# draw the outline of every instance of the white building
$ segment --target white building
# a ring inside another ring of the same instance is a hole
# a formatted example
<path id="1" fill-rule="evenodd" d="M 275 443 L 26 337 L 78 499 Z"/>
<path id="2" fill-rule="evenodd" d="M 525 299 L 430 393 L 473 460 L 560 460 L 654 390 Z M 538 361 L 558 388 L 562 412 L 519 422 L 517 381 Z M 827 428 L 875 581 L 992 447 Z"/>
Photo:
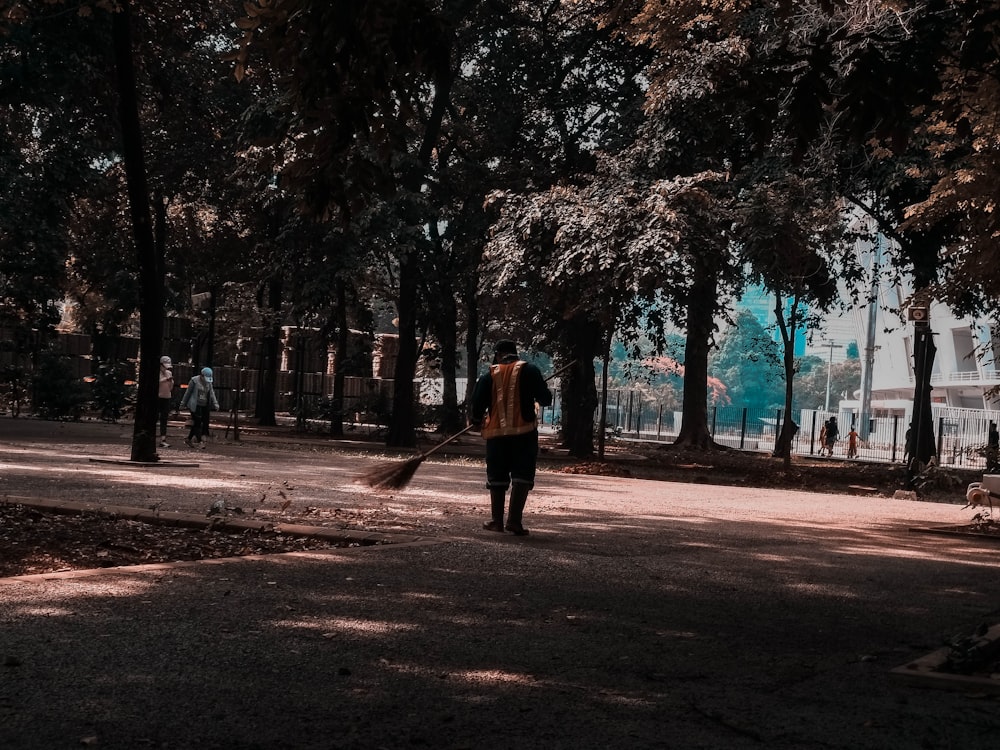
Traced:
<path id="1" fill-rule="evenodd" d="M 912 406 L 915 380 L 914 345 L 914 323 L 906 319 L 912 290 L 880 279 L 871 289 L 877 294 L 876 302 L 830 318 L 822 340 L 846 346 L 851 341 L 857 341 L 863 370 L 870 366 L 871 411 L 873 415 L 908 414 Z M 993 356 L 991 331 L 983 321 L 959 318 L 945 305 L 933 301 L 928 308 L 928 321 L 936 349 L 931 378 L 933 404 L 940 407 L 994 411 L 1000 408 L 1000 399 L 989 391 L 1000 386 L 1000 374 Z M 864 400 L 864 383 L 859 383 L 854 400 L 840 402 L 841 409 L 856 412 Z M 870 270 L 873 257 L 872 247 L 858 249 Z M 824 349 L 823 343 L 818 343 L 817 355 Z"/>
<path id="2" fill-rule="evenodd" d="M 883 275 L 871 270 L 880 251 L 870 245 L 859 247 L 860 259 L 878 279 L 869 289 L 876 302 L 831 317 L 814 341 L 818 357 L 828 354 L 824 344 L 832 343 L 844 346 L 856 340 L 862 362 L 862 378 L 852 398 L 830 405 L 840 424 L 856 424 L 863 437 L 873 443 L 893 444 L 897 453 L 912 416 L 916 369 L 914 359 L 915 323 L 907 319 L 907 307 L 911 305 L 912 288 L 888 282 Z M 941 462 L 969 466 L 981 461 L 979 446 L 983 445 L 990 422 L 1000 422 L 1000 397 L 991 391 L 1000 388 L 1000 376 L 994 356 L 993 334 L 985 321 L 959 318 L 946 306 L 933 301 L 927 308 L 927 321 L 936 349 L 931 375 L 932 422 Z M 861 417 L 866 411 L 871 421 L 863 426 Z"/>

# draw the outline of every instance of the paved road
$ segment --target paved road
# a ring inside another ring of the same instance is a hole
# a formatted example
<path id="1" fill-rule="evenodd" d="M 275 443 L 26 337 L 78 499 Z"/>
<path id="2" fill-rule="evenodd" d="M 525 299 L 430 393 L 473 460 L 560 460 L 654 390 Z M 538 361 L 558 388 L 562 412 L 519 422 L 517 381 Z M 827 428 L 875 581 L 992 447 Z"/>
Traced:
<path id="1" fill-rule="evenodd" d="M 890 671 L 939 647 L 945 638 L 1000 619 L 1000 576 L 995 542 L 913 532 L 912 527 L 965 522 L 970 513 L 955 505 L 544 473 L 529 504 L 527 539 L 479 531 L 487 502 L 479 461 L 425 463 L 406 492 L 379 496 L 353 482 L 376 458 L 336 453 L 316 443 L 216 445 L 204 452 L 164 451 L 165 465 L 149 470 L 90 461 L 127 455 L 127 427 L 21 424 L 0 418 L 0 495 L 91 496 L 129 504 L 164 503 L 164 509 L 198 511 L 219 498 L 248 505 L 289 485 L 294 508 L 322 523 L 361 523 L 424 540 L 418 543 L 0 582 L 0 748 L 223 748 L 814 748 L 994 748 L 1000 733 L 1000 713 L 987 685 L 959 691 L 912 686 Z M 267 498 L 258 512 L 279 513 Z"/>

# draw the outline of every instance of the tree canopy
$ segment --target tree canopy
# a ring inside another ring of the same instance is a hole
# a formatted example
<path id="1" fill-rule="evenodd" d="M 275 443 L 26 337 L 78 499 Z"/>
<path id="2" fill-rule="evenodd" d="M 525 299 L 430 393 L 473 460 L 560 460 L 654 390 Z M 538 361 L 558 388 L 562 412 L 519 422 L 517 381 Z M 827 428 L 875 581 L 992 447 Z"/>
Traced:
<path id="1" fill-rule="evenodd" d="M 962 313 L 997 316 L 996 219 L 999 0 L 746 2 L 727 0 L 499 0 L 431 0 L 194 2 L 173 6 L 103 2 L 35 3 L 0 1 L 0 114 L 7 136 L 0 150 L 0 170 L 9 188 L 0 200 L 0 310 L 5 320 L 52 330 L 67 298 L 78 304 L 77 322 L 95 331 L 126 332 L 141 308 L 149 350 L 156 348 L 163 314 L 191 315 L 191 294 L 229 295 L 225 310 L 255 310 L 253 324 L 274 341 L 280 325 L 310 325 L 346 347 L 347 327 L 358 324 L 371 338 L 382 308 L 399 338 L 390 444 L 415 443 L 416 411 L 412 385 L 425 350 L 437 359 L 446 384 L 445 430 L 461 423 L 460 359 L 473 381 L 482 345 L 501 331 L 578 367 L 564 377 L 564 442 L 578 456 L 592 451 L 596 359 L 609 356 L 615 340 L 650 344 L 644 357 L 666 357 L 669 330 L 684 332 L 684 354 L 669 357 L 684 372 L 682 443 L 707 448 L 710 368 L 734 398 L 774 401 L 773 387 L 731 382 L 723 375 L 760 334 L 744 315 L 737 329 L 719 330 L 747 283 L 760 283 L 776 296 L 786 414 L 796 402 L 791 385 L 801 369 L 788 346 L 810 320 L 798 311 L 825 311 L 839 301 L 834 279 L 866 282 L 850 251 L 859 225 L 893 240 L 884 260 L 889 273 L 912 276 L 920 299 L 936 298 Z M 134 86 L 122 88 L 125 61 L 134 69 Z"/>

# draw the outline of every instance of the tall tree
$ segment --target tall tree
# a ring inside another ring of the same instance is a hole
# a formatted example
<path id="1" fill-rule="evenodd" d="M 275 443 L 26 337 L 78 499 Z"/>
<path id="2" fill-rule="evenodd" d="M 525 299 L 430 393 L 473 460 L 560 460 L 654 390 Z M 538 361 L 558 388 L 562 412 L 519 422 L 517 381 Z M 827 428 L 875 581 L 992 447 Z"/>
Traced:
<path id="1" fill-rule="evenodd" d="M 777 92 L 771 90 L 775 75 L 766 67 L 782 37 L 775 39 L 773 15 L 766 6 L 703 2 L 649 2 L 616 2 L 602 18 L 620 34 L 652 50 L 653 60 L 647 70 L 646 121 L 636 141 L 632 161 L 636 178 L 652 185 L 685 186 L 682 201 L 686 233 L 682 238 L 688 261 L 687 283 L 675 291 L 675 318 L 686 333 L 683 421 L 677 444 L 702 449 L 714 447 L 707 424 L 707 363 L 715 331 L 715 321 L 741 289 L 743 268 L 735 225 L 737 207 L 760 172 L 758 161 L 766 155 L 778 106 Z"/>
<path id="2" fill-rule="evenodd" d="M 284 81 L 284 98 L 274 106 L 282 116 L 275 143 L 282 146 L 282 161 L 276 161 L 279 184 L 299 197 L 302 208 L 313 216 L 345 222 L 372 196 L 398 190 L 419 193 L 425 181 L 444 118 L 453 72 L 451 56 L 452 36 L 448 25 L 433 3 L 422 0 L 380 0 L 360 4 L 346 0 L 316 4 L 307 0 L 277 0 L 245 4 L 247 16 L 237 22 L 247 33 L 234 57 L 238 79 L 249 70 L 251 45 L 264 51 L 268 63 Z M 391 445 L 407 446 L 415 444 L 413 381 L 416 365 L 416 318 L 420 266 L 411 248 L 403 247 L 398 256 L 397 307 L 400 347 L 394 379 L 394 412 L 386 441 Z M 425 216 L 414 225 L 425 224 Z"/>
<path id="3" fill-rule="evenodd" d="M 517 324 L 518 330 L 533 331 L 537 344 L 550 346 L 578 366 L 567 375 L 563 401 L 563 440 L 572 455 L 587 456 L 593 453 L 593 418 L 597 402 L 593 359 L 605 355 L 608 340 L 617 330 L 644 330 L 661 340 L 663 328 L 659 295 L 662 288 L 683 287 L 684 263 L 677 249 L 683 219 L 665 192 L 654 199 L 617 180 L 610 164 L 587 183 L 574 187 L 556 187 L 536 195 L 498 194 L 493 200 L 500 213 L 484 257 L 482 289 L 503 312 L 497 315 Z"/>
<path id="4" fill-rule="evenodd" d="M 163 259 L 154 242 L 149 190 L 146 175 L 133 54 L 130 3 L 125 0 L 112 20 L 112 40 L 117 77 L 123 160 L 125 168 L 134 241 L 142 299 L 140 306 L 140 363 L 131 457 L 132 461 L 156 461 L 157 401 L 159 358 L 163 329 Z"/>
<path id="5" fill-rule="evenodd" d="M 107 23 L 80 24 L 76 16 L 54 7 L 45 9 L 5 4 L 0 15 L 0 118 L 5 136 L 0 147 L 0 176 L 7 187 L 0 195 L 0 318 L 16 329 L 18 340 L 25 344 L 26 366 L 48 338 L 60 317 L 59 303 L 69 286 L 66 261 L 73 244 L 70 228 L 75 198 L 100 180 L 100 170 L 94 166 L 111 152 L 114 135 L 111 122 L 94 114 L 94 101 L 113 102 L 113 83 L 108 56 L 110 29 Z"/>
<path id="6" fill-rule="evenodd" d="M 601 170 L 599 153 L 619 151 L 629 141 L 640 116 L 643 55 L 595 24 L 592 5 L 551 1 L 539 3 L 519 1 L 480 4 L 470 37 L 461 48 L 465 55 L 455 87 L 455 101 L 463 116 L 458 121 L 455 154 L 465 157 L 453 164 L 465 189 L 455 194 L 486 196 L 495 190 L 504 191 L 516 206 L 522 198 L 552 205 L 564 199 L 566 218 L 584 209 L 598 194 L 592 175 Z M 481 314 L 485 337 L 496 327 L 525 341 L 551 347 L 564 360 L 577 360 L 580 368 L 561 379 L 563 411 L 562 436 L 575 453 L 585 455 L 592 451 L 593 415 L 595 403 L 593 358 L 604 353 L 608 331 L 614 327 L 606 311 L 596 315 L 580 313 L 586 305 L 573 298 L 578 285 L 572 281 L 560 298 L 557 278 L 552 279 L 553 288 L 545 294 L 546 318 L 532 321 L 529 313 L 486 292 L 481 309 L 467 314 L 468 321 L 478 321 Z M 483 243 L 481 210 L 473 201 L 464 202 L 459 236 Z M 498 246 L 491 241 L 480 280 L 479 289 L 490 293 Z M 579 233 L 589 238 L 592 228 L 588 223 Z M 506 226 L 496 230 L 511 238 Z M 571 228 L 560 219 L 558 225 L 571 232 Z M 513 216 L 506 207 L 502 217 Z"/>
<path id="7" fill-rule="evenodd" d="M 71 81 L 59 76 L 40 77 L 59 117 L 37 109 L 41 119 L 61 132 L 51 143 L 74 142 L 90 145 L 89 154 L 77 147 L 74 160 L 57 159 L 67 154 L 39 153 L 42 162 L 57 163 L 64 174 L 88 174 L 88 179 L 60 197 L 73 211 L 64 228 L 73 233 L 74 253 L 66 267 L 74 271 L 77 290 L 97 290 L 115 327 L 121 329 L 135 311 L 139 311 L 141 358 L 133 458 L 145 460 L 155 459 L 155 442 L 150 436 L 157 408 L 156 383 L 165 301 L 164 283 L 168 238 L 182 248 L 186 229 L 196 228 L 202 239 L 211 232 L 218 247 L 224 247 L 219 228 L 228 225 L 232 212 L 219 210 L 204 197 L 214 192 L 205 185 L 221 181 L 223 151 L 232 159 L 232 139 L 226 136 L 228 124 L 236 116 L 232 101 L 219 99 L 217 83 L 227 81 L 217 46 L 226 33 L 222 12 L 234 13 L 233 4 L 201 2 L 136 10 L 130 3 L 84 2 L 69 10 L 56 3 L 4 16 L 17 22 L 11 36 L 28 38 L 18 58 L 71 56 L 76 77 Z M 131 231 L 124 225 L 114 232 L 117 188 L 128 196 Z M 173 307 L 187 308 L 176 284 L 169 298 Z M 98 230 L 112 240 L 99 250 Z M 174 257 L 198 257 L 187 248 Z M 131 233 L 132 243 L 117 240 Z M 210 223 L 209 216 L 227 217 Z M 168 224 L 181 231 L 169 233 Z M 175 274 L 184 268 L 176 262 Z"/>
<path id="8" fill-rule="evenodd" d="M 776 324 L 781 335 L 784 384 L 784 410 L 774 455 L 785 458 L 788 467 L 791 460 L 791 444 L 798 428 L 793 419 L 795 361 L 794 346 L 797 335 L 814 325 L 818 312 L 829 310 L 840 297 L 834 275 L 849 279 L 858 277 L 850 247 L 846 241 L 846 223 L 841 201 L 829 189 L 829 181 L 799 175 L 788 165 L 788 169 L 769 180 L 759 180 L 744 196 L 736 210 L 738 218 L 736 232 L 743 256 L 750 261 L 750 275 L 774 295 Z"/>
<path id="9" fill-rule="evenodd" d="M 822 13 L 813 13 L 807 36 L 817 54 L 804 69 L 792 93 L 795 100 L 806 103 L 792 118 L 802 141 L 841 137 L 845 153 L 858 153 L 852 164 L 869 192 L 852 195 L 856 203 L 870 209 L 881 231 L 896 242 L 895 266 L 911 275 L 915 292 L 910 304 L 927 305 L 934 296 L 945 300 L 961 312 L 979 312 L 998 289 L 997 276 L 977 270 L 995 265 L 996 254 L 991 234 L 997 220 L 993 214 L 997 115 L 1000 104 L 997 82 L 997 1 L 914 3 L 903 10 L 889 3 L 829 2 Z M 916 385 L 914 391 L 915 467 L 927 462 L 935 450 L 930 413 L 930 374 L 935 352 L 929 329 L 924 323 L 915 330 Z"/>

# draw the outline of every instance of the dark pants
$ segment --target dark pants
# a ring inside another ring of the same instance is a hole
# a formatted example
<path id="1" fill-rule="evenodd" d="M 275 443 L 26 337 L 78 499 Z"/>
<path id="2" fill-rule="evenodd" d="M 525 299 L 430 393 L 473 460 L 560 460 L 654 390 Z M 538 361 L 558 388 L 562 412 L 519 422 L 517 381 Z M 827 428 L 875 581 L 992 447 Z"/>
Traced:
<path id="1" fill-rule="evenodd" d="M 526 434 L 493 438 L 486 440 L 487 486 L 491 489 L 506 489 L 511 483 L 527 485 L 529 488 L 533 487 L 536 469 L 538 450 L 538 434 L 536 430 Z"/>
<path id="2" fill-rule="evenodd" d="M 193 440 L 198 442 L 202 442 L 202 436 L 208 436 L 208 432 L 210 413 L 210 409 L 208 405 L 198 405 L 192 415 L 192 425 L 188 436 L 188 440 Z"/>
<path id="3" fill-rule="evenodd" d="M 166 437 L 168 420 L 171 409 L 172 399 L 170 398 L 161 398 L 159 400 L 159 433 L 161 438 Z"/>

